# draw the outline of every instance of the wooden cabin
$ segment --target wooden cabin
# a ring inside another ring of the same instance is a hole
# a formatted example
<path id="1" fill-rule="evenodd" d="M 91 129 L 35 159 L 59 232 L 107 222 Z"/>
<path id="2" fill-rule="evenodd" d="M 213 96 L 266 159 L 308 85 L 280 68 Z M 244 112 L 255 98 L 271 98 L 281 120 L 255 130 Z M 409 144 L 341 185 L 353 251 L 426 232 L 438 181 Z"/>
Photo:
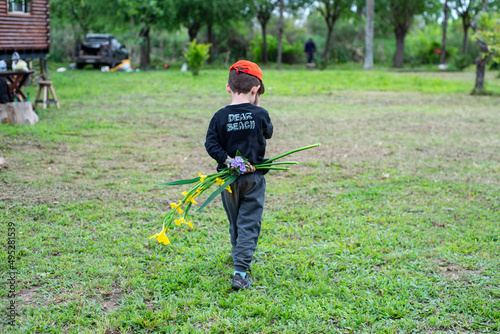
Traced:
<path id="1" fill-rule="evenodd" d="M 50 38 L 49 0 L 0 0 L 0 59 L 10 60 L 14 52 L 18 52 L 22 59 L 32 59 L 36 58 L 45 59 L 49 51 L 51 39 Z"/>

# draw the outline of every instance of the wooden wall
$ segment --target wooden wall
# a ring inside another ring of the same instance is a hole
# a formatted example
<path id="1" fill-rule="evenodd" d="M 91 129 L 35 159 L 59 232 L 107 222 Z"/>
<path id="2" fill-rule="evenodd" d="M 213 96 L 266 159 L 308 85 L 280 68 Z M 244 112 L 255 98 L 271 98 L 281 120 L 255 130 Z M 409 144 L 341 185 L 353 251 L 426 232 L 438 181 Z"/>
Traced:
<path id="1" fill-rule="evenodd" d="M 8 0 L 0 0 L 0 52 L 3 53 L 7 52 L 11 53 L 15 51 L 20 53 L 29 52 L 38 52 L 43 51 L 48 52 L 50 45 L 50 37 L 49 0 L 32 0 L 31 3 L 30 13 L 23 14 L 13 13 L 8 13 Z"/>

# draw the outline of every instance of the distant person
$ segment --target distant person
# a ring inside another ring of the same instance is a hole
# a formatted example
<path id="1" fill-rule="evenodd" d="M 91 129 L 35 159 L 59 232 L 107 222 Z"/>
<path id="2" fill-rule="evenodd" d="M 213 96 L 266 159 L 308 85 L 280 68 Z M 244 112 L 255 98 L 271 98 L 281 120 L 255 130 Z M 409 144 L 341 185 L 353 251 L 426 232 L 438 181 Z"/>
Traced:
<path id="1" fill-rule="evenodd" d="M 312 39 L 311 37 L 305 44 L 304 51 L 307 56 L 307 63 L 309 64 L 313 62 L 313 58 L 315 51 L 316 53 L 316 48 L 315 44 Z"/>

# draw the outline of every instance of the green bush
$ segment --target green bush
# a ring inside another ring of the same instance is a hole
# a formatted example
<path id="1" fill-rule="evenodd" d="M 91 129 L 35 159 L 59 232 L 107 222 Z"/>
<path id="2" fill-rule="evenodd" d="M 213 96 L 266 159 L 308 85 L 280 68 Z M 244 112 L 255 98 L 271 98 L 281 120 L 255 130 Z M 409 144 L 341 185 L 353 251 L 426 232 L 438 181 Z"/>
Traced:
<path id="1" fill-rule="evenodd" d="M 67 32 L 72 30 L 69 25 L 59 24 L 54 24 L 51 30 L 51 48 L 48 57 L 49 61 L 60 62 L 72 61 L 74 57 L 75 45 L 75 39 L 74 35 Z M 84 37 L 82 33 L 82 40 Z"/>
<path id="2" fill-rule="evenodd" d="M 288 64 L 292 64 L 301 63 L 305 61 L 302 44 L 298 42 L 292 45 L 284 38 L 282 41 L 282 62 Z M 263 40 L 262 36 L 256 36 L 256 38 L 250 42 L 250 54 L 253 61 L 258 62 L 262 61 L 263 47 Z M 268 60 L 272 62 L 277 62 L 278 46 L 278 42 L 277 38 L 271 35 L 267 35 L 267 48 Z"/>
<path id="3" fill-rule="evenodd" d="M 407 37 L 406 44 L 405 60 L 413 66 L 425 64 L 439 64 L 441 56 L 441 50 L 442 30 L 439 25 L 433 25 L 431 26 L 427 26 L 423 29 L 419 29 L 411 32 Z M 449 56 L 449 52 L 447 52 L 447 56 Z"/>
<path id="4" fill-rule="evenodd" d="M 428 64 L 439 64 L 441 56 L 440 52 L 442 39 L 442 26 L 437 24 L 428 24 L 422 29 L 416 26 L 410 32 L 406 38 L 405 57 L 405 61 L 413 66 Z M 460 22 L 456 21 L 452 21 L 448 26 L 447 34 L 446 53 L 446 61 L 449 65 L 451 69 L 458 70 L 462 70 L 474 62 L 474 59 L 478 52 L 478 46 L 470 40 L 467 55 L 457 54 L 462 47 L 463 41 L 463 31 Z"/>
<path id="5" fill-rule="evenodd" d="M 474 63 L 474 59 L 469 55 L 465 55 L 460 53 L 454 55 L 451 59 L 451 69 L 456 70 L 462 71 L 470 65 Z"/>
<path id="6" fill-rule="evenodd" d="M 151 56 L 151 61 L 157 63 L 168 62 L 183 61 L 183 48 L 189 40 L 187 33 L 183 30 L 179 30 L 174 32 L 170 32 L 162 30 L 155 30 L 150 34 Z"/>
<path id="7" fill-rule="evenodd" d="M 186 59 L 189 69 L 192 73 L 195 76 L 199 75 L 200 70 L 203 62 L 209 58 L 209 51 L 212 44 L 197 44 L 197 40 L 195 39 L 188 44 L 188 52 L 182 53 Z"/>

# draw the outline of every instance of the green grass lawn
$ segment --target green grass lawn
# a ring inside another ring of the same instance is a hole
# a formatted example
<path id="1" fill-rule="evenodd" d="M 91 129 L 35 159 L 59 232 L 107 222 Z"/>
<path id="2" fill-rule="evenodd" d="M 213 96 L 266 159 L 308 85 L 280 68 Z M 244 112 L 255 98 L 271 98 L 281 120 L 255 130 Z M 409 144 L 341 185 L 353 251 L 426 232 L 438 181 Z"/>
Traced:
<path id="1" fill-rule="evenodd" d="M 15 224 L 17 235 L 16 326 L 7 325 L 8 286 L 1 284 L 1 333 L 392 333 L 488 333 L 500 331 L 500 127 L 499 108 L 500 80 L 489 74 L 487 88 L 493 96 L 471 97 L 475 73 L 411 73 L 351 70 L 308 71 L 302 70 L 264 71 L 265 94 L 260 103 L 269 110 L 276 131 L 268 144 L 268 157 L 320 141 L 322 146 L 291 156 L 302 163 L 287 172 L 270 172 L 267 177 L 267 195 L 261 236 L 253 264 L 254 289 L 234 293 L 229 285 L 232 272 L 228 224 L 219 199 L 193 218 L 194 229 L 176 228 L 168 234 L 172 244 L 167 247 L 147 238 L 161 227 L 161 216 L 173 201 L 180 199 L 183 187 L 161 188 L 154 184 L 214 172 L 215 164 L 204 150 L 204 139 L 209 120 L 215 111 L 231 101 L 225 90 L 227 71 L 205 69 L 197 79 L 175 70 L 130 73 L 105 73 L 89 70 L 51 74 L 62 109 L 37 110 L 41 122 L 31 128 L 0 124 L 0 154 L 9 166 L 0 170 L 1 273 L 3 283 L 7 278 L 7 223 Z M 28 88 L 33 100 L 36 86 Z"/>

